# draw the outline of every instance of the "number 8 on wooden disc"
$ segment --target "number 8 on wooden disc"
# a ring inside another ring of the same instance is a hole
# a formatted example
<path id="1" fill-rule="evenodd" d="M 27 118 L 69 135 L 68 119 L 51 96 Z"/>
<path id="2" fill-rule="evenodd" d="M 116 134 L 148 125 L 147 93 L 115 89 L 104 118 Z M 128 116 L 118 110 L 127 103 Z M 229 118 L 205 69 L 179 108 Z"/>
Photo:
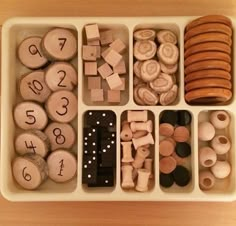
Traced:
<path id="1" fill-rule="evenodd" d="M 64 90 L 60 91 L 58 91 L 53 93 L 48 99 L 45 106 L 49 116 L 51 119 L 58 122 L 67 123 L 71 121 L 76 117 L 77 113 L 77 98 L 72 92 Z"/>

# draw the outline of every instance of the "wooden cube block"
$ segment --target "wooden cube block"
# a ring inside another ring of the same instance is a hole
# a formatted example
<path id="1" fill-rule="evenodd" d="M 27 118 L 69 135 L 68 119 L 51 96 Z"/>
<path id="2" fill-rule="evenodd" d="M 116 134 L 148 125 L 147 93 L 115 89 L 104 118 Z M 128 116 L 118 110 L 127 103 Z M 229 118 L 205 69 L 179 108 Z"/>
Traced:
<path id="1" fill-rule="evenodd" d="M 101 58 L 101 46 L 96 46 L 96 58 L 99 59 Z"/>
<path id="2" fill-rule="evenodd" d="M 100 32 L 100 41 L 102 46 L 107 45 L 113 42 L 113 34 L 111 30 L 107 30 L 107 31 Z"/>
<path id="3" fill-rule="evenodd" d="M 114 90 L 118 90 L 123 91 L 125 90 L 125 78 L 120 78 L 122 82 L 122 85 L 114 89 Z"/>
<path id="4" fill-rule="evenodd" d="M 84 74 L 87 75 L 97 75 L 97 62 L 85 62 L 84 65 Z"/>
<path id="5" fill-rule="evenodd" d="M 113 67 L 115 67 L 119 64 L 122 59 L 122 55 L 121 55 L 114 50 L 112 48 L 107 54 L 104 59 L 105 61 Z"/>
<path id="6" fill-rule="evenodd" d="M 107 98 L 109 99 L 107 99 L 109 103 L 120 103 L 120 91 L 118 90 L 108 90 L 107 93 Z"/>
<path id="7" fill-rule="evenodd" d="M 111 47 L 109 47 L 104 50 L 102 50 L 101 56 L 102 56 L 104 60 L 105 58 L 111 49 Z"/>
<path id="8" fill-rule="evenodd" d="M 114 67 L 113 68 L 114 73 L 122 74 L 126 74 L 126 67 L 124 59 L 122 59 L 118 65 Z"/>
<path id="9" fill-rule="evenodd" d="M 88 88 L 89 90 L 96 89 L 101 89 L 101 78 L 99 77 L 88 77 Z"/>
<path id="10" fill-rule="evenodd" d="M 99 73 L 103 79 L 104 79 L 112 74 L 113 72 L 110 66 L 106 63 L 105 63 L 99 67 L 98 70 Z"/>
<path id="11" fill-rule="evenodd" d="M 91 92 L 91 101 L 95 102 L 99 102 L 104 101 L 104 90 L 102 89 L 92 89 Z"/>
<path id="12" fill-rule="evenodd" d="M 85 26 L 86 38 L 87 36 L 87 41 L 92 41 L 101 39 L 100 38 L 100 36 L 98 26 L 97 24 L 90 24 L 92 25 L 87 25 Z"/>
<path id="13" fill-rule="evenodd" d="M 109 45 L 112 49 L 119 53 L 123 53 L 125 51 L 126 47 L 126 46 L 122 40 L 118 38 L 119 39 L 117 39 Z"/>
<path id="14" fill-rule="evenodd" d="M 96 61 L 97 50 L 96 46 L 93 46 L 83 45 L 82 50 L 82 56 L 83 60 L 90 61 Z"/>
<path id="15" fill-rule="evenodd" d="M 99 46 L 100 45 L 100 41 L 98 40 L 95 40 L 91 41 L 87 41 L 87 45 L 94 46 Z"/>
<path id="16" fill-rule="evenodd" d="M 122 81 L 120 77 L 117 73 L 115 73 L 111 75 L 107 77 L 106 76 L 106 80 L 108 84 L 110 89 L 113 90 L 116 88 L 121 86 L 122 85 Z"/>

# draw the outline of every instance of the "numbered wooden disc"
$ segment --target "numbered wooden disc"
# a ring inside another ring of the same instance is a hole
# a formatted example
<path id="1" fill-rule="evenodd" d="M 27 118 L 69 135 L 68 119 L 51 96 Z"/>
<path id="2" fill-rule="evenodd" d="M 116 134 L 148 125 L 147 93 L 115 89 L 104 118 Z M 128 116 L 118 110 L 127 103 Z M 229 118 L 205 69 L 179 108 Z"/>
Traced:
<path id="1" fill-rule="evenodd" d="M 41 48 L 41 44 L 42 38 L 40 37 L 28 37 L 21 42 L 18 49 L 18 57 L 22 64 L 29 68 L 33 69 L 37 69 L 45 65 L 48 61 L 46 57 L 45 57 Z"/>
<path id="2" fill-rule="evenodd" d="M 34 130 L 30 131 L 27 131 L 20 134 L 16 137 L 15 142 L 15 150 L 18 154 L 23 155 L 27 153 L 31 153 L 40 155 L 41 157 L 45 157 L 49 150 L 49 141 L 47 137 L 44 133 L 39 130 Z"/>
<path id="3" fill-rule="evenodd" d="M 52 152 L 53 151 L 57 149 L 70 149 L 74 144 L 76 139 L 76 135 L 75 131 L 71 125 L 69 124 L 63 123 L 61 123 L 51 122 L 44 131 L 50 142 Z"/>
<path id="4" fill-rule="evenodd" d="M 58 150 L 53 152 L 49 155 L 49 156 L 47 160 L 48 168 L 49 172 L 49 176 L 53 181 L 61 183 L 71 180 L 72 178 L 76 176 L 77 170 L 77 161 L 74 155 L 71 153 L 65 150 Z"/>
<path id="5" fill-rule="evenodd" d="M 72 32 L 71 30 L 62 28 L 57 28 L 50 30 L 44 37 L 42 41 L 42 47 L 45 52 L 45 54 L 49 56 L 50 58 L 60 60 L 68 60 L 73 58 L 77 52 L 77 41 L 75 36 Z"/>
<path id="6" fill-rule="evenodd" d="M 44 71 L 40 70 L 36 71 L 34 71 L 22 76 L 19 83 L 19 91 L 21 95 L 24 100 L 31 100 L 36 101 L 41 103 L 45 102 L 51 93 L 51 91 L 45 82 L 45 75 Z"/>
<path id="7" fill-rule="evenodd" d="M 53 64 L 47 69 L 47 70 L 45 74 L 45 81 L 50 89 L 53 91 L 62 90 L 69 90 L 69 91 L 73 90 L 74 86 L 77 85 L 77 72 L 73 66 L 72 64 L 65 62 L 57 62 Z"/>
<path id="8" fill-rule="evenodd" d="M 57 91 L 52 94 L 48 99 L 45 106 L 49 116 L 51 119 L 58 122 L 67 123 L 71 121 L 76 117 L 78 108 L 77 99 L 77 97 L 72 92 L 64 90 L 60 90 L 62 91 Z"/>
<path id="9" fill-rule="evenodd" d="M 36 129 L 40 130 L 44 129 L 47 124 L 48 120 L 48 119 L 47 115 L 45 111 L 40 105 L 33 102 L 27 101 L 17 104 L 16 107 L 14 109 L 14 120 L 18 127 L 25 130 L 32 129 Z"/>
<path id="10" fill-rule="evenodd" d="M 46 179 L 48 175 L 48 170 L 47 165 L 45 161 L 41 156 L 33 154 L 27 154 L 21 157 L 18 157 L 14 160 L 12 165 L 13 175 L 15 179 L 19 185 L 26 189 L 32 190 L 38 188 Z"/>

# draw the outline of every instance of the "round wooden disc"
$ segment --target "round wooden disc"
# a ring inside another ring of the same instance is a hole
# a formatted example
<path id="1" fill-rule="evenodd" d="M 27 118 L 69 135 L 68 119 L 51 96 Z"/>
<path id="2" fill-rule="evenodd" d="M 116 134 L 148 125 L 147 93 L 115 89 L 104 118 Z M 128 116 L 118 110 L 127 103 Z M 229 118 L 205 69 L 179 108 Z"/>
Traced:
<path id="1" fill-rule="evenodd" d="M 231 63 L 231 59 L 230 55 L 223 52 L 209 51 L 205 52 L 202 52 L 191 55 L 185 59 L 184 63 L 185 67 L 193 63 L 205 60 L 221 60 L 226 62 Z"/>
<path id="2" fill-rule="evenodd" d="M 192 37 L 200 34 L 212 32 L 216 32 L 223 33 L 229 36 L 232 36 L 232 29 L 228 26 L 224 24 L 218 23 L 209 23 L 205 24 L 202 24 L 193 28 L 189 30 L 185 33 L 184 38 L 185 41 Z"/>
<path id="3" fill-rule="evenodd" d="M 187 31 L 193 28 L 202 24 L 211 23 L 221 23 L 226 25 L 230 27 L 232 27 L 232 23 L 230 19 L 222 15 L 206 15 L 208 16 L 204 16 L 196 19 L 191 22 L 186 26 L 185 30 Z"/>
<path id="4" fill-rule="evenodd" d="M 204 42 L 206 43 L 202 43 L 195 45 L 194 45 L 189 48 L 185 50 L 184 57 L 186 58 L 191 55 L 197 53 L 207 51 L 220 51 L 229 54 L 231 54 L 231 47 L 228 45 L 224 43 L 220 42 Z"/>
<path id="5" fill-rule="evenodd" d="M 190 82 L 185 85 L 185 90 L 186 92 L 197 89 L 204 88 L 211 88 L 209 87 L 222 88 L 231 89 L 232 87 L 232 85 L 230 81 L 225 79 L 211 78 L 205 78 L 196 80 Z"/>
<path id="6" fill-rule="evenodd" d="M 184 45 L 185 49 L 187 49 L 192 46 L 200 43 L 211 42 L 221 42 L 226 44 L 230 46 L 231 46 L 232 42 L 231 37 L 225 34 L 217 32 L 209 32 L 211 33 L 206 33 L 197 35 L 187 40 Z"/>
<path id="7" fill-rule="evenodd" d="M 230 72 L 231 70 L 231 65 L 228 63 L 224 61 L 216 60 L 206 60 L 202 61 L 193 63 L 185 68 L 185 74 L 188 74 L 195 71 L 210 69 L 219 69 L 224 70 Z"/>
<path id="8" fill-rule="evenodd" d="M 199 89 L 196 89 L 186 93 L 185 95 L 185 99 L 188 103 L 193 104 L 215 104 L 225 102 L 230 100 L 232 96 L 232 92 L 230 90 L 222 88 L 203 88 Z"/>
<path id="9" fill-rule="evenodd" d="M 231 80 L 231 76 L 230 73 L 224 70 L 220 70 L 210 69 L 208 70 L 201 70 L 190 73 L 185 76 L 185 83 L 191 82 L 192 81 L 203 78 L 220 78 L 228 80 Z"/>

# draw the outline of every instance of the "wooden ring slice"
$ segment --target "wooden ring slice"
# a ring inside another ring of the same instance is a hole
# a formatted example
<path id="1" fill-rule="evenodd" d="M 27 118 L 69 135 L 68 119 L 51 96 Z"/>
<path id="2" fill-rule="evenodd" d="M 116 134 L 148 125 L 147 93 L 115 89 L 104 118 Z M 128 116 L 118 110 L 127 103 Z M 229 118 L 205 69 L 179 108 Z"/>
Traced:
<path id="1" fill-rule="evenodd" d="M 205 60 L 220 60 L 224 61 L 228 63 L 231 63 L 231 57 L 227 54 L 223 52 L 209 51 L 207 52 L 202 52 L 191 55 L 185 59 L 184 63 L 185 67 L 193 63 Z"/>
<path id="2" fill-rule="evenodd" d="M 230 73 L 224 70 L 218 70 L 211 69 L 207 70 L 201 70 L 190 73 L 186 75 L 185 79 L 185 83 L 187 83 L 198 79 L 205 78 L 220 78 L 228 80 L 231 80 L 231 76 Z"/>
<path id="3" fill-rule="evenodd" d="M 224 24 L 216 23 L 208 23 L 206 24 L 202 24 L 193 28 L 189 30 L 185 33 L 184 38 L 185 41 L 192 37 L 200 34 L 212 32 L 216 32 L 223 33 L 229 36 L 232 36 L 232 29 L 228 26 Z"/>
<path id="4" fill-rule="evenodd" d="M 191 47 L 185 50 L 184 56 L 185 58 L 191 55 L 199 52 L 210 51 L 217 51 L 224 52 L 228 54 L 231 54 L 231 47 L 228 45 L 224 43 L 220 42 L 204 42 L 206 43 L 202 43 L 195 45 L 191 46 Z"/>
<path id="5" fill-rule="evenodd" d="M 204 78 L 202 79 L 195 80 L 191 82 L 190 82 L 185 85 L 185 90 L 186 92 L 197 89 L 204 88 L 209 88 L 213 87 L 218 88 L 222 88 L 231 89 L 232 87 L 232 85 L 230 81 L 225 79 L 211 78 Z"/>
<path id="6" fill-rule="evenodd" d="M 222 42 L 230 46 L 231 46 L 232 42 L 231 37 L 225 34 L 216 32 L 212 32 L 210 33 L 200 34 L 193 37 L 187 40 L 184 45 L 185 49 L 187 49 L 192 46 L 201 43 L 210 42 L 214 42 L 219 41 L 217 42 Z"/>
<path id="7" fill-rule="evenodd" d="M 228 63 L 223 61 L 217 60 L 204 60 L 206 61 L 202 61 L 194 63 L 190 65 L 185 68 L 185 74 L 188 74 L 195 71 L 210 69 L 218 69 L 225 70 L 229 72 L 231 71 L 231 65 Z"/>
<path id="8" fill-rule="evenodd" d="M 185 30 L 187 31 L 193 28 L 202 24 L 208 23 L 212 22 L 210 23 L 221 23 L 226 25 L 230 27 L 232 27 L 232 23 L 230 19 L 229 18 L 222 15 L 206 15 L 208 16 L 204 16 L 196 19 L 191 22 L 187 25 Z"/>
<path id="9" fill-rule="evenodd" d="M 199 89 L 193 90 L 185 94 L 185 99 L 188 103 L 195 104 L 213 104 L 225 102 L 230 100 L 232 96 L 232 92 L 230 90 L 222 88 L 201 88 L 203 89 Z"/>

